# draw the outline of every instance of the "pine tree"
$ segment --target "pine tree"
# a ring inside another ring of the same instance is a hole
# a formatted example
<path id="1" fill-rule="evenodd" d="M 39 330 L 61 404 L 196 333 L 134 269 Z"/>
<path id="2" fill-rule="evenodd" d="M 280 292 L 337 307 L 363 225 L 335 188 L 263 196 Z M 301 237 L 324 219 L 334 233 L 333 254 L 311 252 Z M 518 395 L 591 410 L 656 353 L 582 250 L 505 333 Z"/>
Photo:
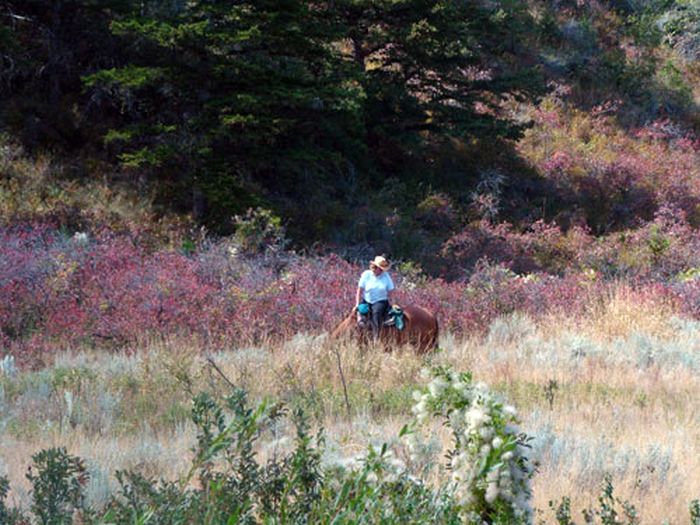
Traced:
<path id="1" fill-rule="evenodd" d="M 537 78 L 519 60 L 518 53 L 523 52 L 529 21 L 525 3 L 515 1 L 415 0 L 341 0 L 338 5 L 348 29 L 350 52 L 355 63 L 362 71 L 362 84 L 368 100 L 366 120 L 375 142 L 403 143 L 402 152 L 428 140 L 455 138 L 463 140 L 476 137 L 488 140 L 500 137 L 516 137 L 521 130 L 519 126 L 500 117 L 499 105 L 503 95 L 521 96 L 538 91 Z"/>
<path id="2" fill-rule="evenodd" d="M 174 165 L 184 177 L 179 181 L 206 195 L 213 219 L 240 210 L 269 195 L 289 195 L 291 201 L 323 183 L 323 176 L 334 172 L 333 166 L 342 164 L 344 151 L 360 148 L 360 90 L 343 76 L 342 58 L 336 45 L 339 30 L 324 6 L 300 0 L 259 0 L 253 1 L 201 0 L 188 3 L 172 14 L 152 11 L 145 16 L 134 16 L 112 23 L 112 28 L 131 48 L 132 59 L 122 67 L 102 71 L 88 78 L 86 85 L 97 93 L 104 92 L 120 112 L 120 124 L 106 136 L 127 166 L 172 172 Z"/>
<path id="3" fill-rule="evenodd" d="M 275 207 L 283 215 L 291 215 L 299 233 L 324 233 L 341 217 L 337 206 L 375 182 L 372 173 L 391 173 L 420 159 L 421 146 L 476 137 L 486 140 L 517 135 L 519 127 L 501 117 L 499 105 L 504 94 L 518 96 L 531 91 L 534 84 L 525 78 L 516 52 L 526 33 L 527 12 L 515 1 L 480 2 L 460 0 L 340 0 L 312 2 L 301 0 L 194 0 L 189 2 L 147 3 L 112 22 L 112 32 L 123 40 L 122 64 L 85 78 L 92 100 L 99 100 L 111 128 L 104 139 L 125 165 L 158 178 L 156 184 L 164 198 L 195 206 L 194 214 L 214 225 L 249 207 L 262 204 Z M 424 181 L 431 184 L 431 172 L 425 169 Z M 208 214 L 197 203 L 208 201 Z"/>

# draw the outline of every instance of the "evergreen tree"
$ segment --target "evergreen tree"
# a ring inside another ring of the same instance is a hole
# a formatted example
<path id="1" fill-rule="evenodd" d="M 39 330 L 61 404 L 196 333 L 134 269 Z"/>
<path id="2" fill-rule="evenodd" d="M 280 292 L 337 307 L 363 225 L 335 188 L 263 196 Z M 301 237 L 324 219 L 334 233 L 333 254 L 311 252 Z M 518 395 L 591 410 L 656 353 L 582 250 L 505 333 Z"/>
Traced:
<path id="1" fill-rule="evenodd" d="M 102 92 L 119 113 L 117 126 L 106 136 L 127 166 L 168 174 L 176 170 L 182 177 L 176 181 L 176 195 L 186 186 L 208 198 L 210 219 L 218 221 L 264 198 L 274 198 L 283 205 L 333 185 L 333 175 L 342 171 L 346 152 L 361 149 L 361 91 L 344 73 L 342 58 L 335 43 L 339 40 L 338 27 L 325 6 L 300 0 L 257 0 L 253 1 L 197 0 L 168 13 L 153 9 L 112 23 L 112 31 L 123 38 L 131 59 L 123 67 L 104 70 L 88 78 L 87 85 L 96 95 Z"/>
<path id="2" fill-rule="evenodd" d="M 465 0 L 340 0 L 338 5 L 348 30 L 350 50 L 353 59 L 362 72 L 360 76 L 367 97 L 366 118 L 371 139 L 376 145 L 393 144 L 398 145 L 398 152 L 408 158 L 412 147 L 430 141 L 454 138 L 463 140 L 477 137 L 487 141 L 502 137 L 516 137 L 521 130 L 519 126 L 502 118 L 499 106 L 505 94 L 520 97 L 537 92 L 540 85 L 535 74 L 523 59 L 527 50 L 525 44 L 530 23 L 526 5 L 522 2 L 507 0 L 485 2 Z"/>
<path id="3" fill-rule="evenodd" d="M 519 96 L 533 91 L 534 84 L 524 74 L 516 51 L 526 35 L 527 14 L 517 1 L 501 0 L 486 3 L 462 0 L 342 0 L 311 2 L 300 0 L 195 0 L 188 2 L 143 2 L 113 10 L 112 33 L 122 41 L 118 66 L 103 69 L 84 78 L 92 110 L 103 117 L 106 144 L 125 166 L 137 171 L 141 180 L 152 179 L 162 198 L 184 209 L 193 208 L 196 217 L 216 226 L 249 207 L 264 204 L 292 217 L 292 233 L 325 233 L 344 213 L 337 207 L 367 186 L 372 173 L 394 173 L 421 160 L 422 146 L 478 137 L 485 140 L 516 136 L 520 128 L 501 117 L 500 104 L 505 94 Z M 424 170 L 423 181 L 431 184 L 431 170 Z"/>
<path id="4" fill-rule="evenodd" d="M 84 145 L 89 124 L 75 109 L 81 105 L 81 76 L 114 62 L 119 52 L 109 34 L 109 21 L 116 10 L 129 9 L 132 0 L 7 0 L 0 3 L 0 96 L 3 102 L 0 106 L 0 126 L 22 140 L 29 149 L 47 148 L 53 150 L 78 149 Z"/>

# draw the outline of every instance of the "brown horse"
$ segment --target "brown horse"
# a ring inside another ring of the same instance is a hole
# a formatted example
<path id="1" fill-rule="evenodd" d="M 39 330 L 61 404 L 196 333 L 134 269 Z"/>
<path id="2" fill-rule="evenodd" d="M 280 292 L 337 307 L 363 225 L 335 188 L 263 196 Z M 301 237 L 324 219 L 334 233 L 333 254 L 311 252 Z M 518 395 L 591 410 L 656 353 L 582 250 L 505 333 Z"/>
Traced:
<path id="1" fill-rule="evenodd" d="M 439 329 L 435 315 L 420 306 L 407 305 L 402 307 L 404 315 L 404 329 L 399 331 L 395 326 L 383 327 L 380 333 L 380 340 L 387 347 L 409 345 L 413 346 L 418 353 L 427 353 L 437 348 Z M 357 326 L 356 314 L 354 310 L 331 332 L 331 339 L 354 336 L 361 340 L 371 337 L 370 329 L 363 329 Z"/>

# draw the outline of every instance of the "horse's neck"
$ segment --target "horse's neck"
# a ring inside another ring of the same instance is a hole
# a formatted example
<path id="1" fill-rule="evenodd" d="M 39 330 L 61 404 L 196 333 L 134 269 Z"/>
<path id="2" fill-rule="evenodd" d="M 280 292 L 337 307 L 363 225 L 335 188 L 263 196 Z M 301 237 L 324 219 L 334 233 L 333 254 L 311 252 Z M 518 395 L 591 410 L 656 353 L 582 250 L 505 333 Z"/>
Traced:
<path id="1" fill-rule="evenodd" d="M 354 313 L 352 313 L 342 321 L 340 323 L 332 332 L 331 337 L 337 337 L 341 335 L 345 332 L 352 327 L 352 323 L 354 319 Z"/>

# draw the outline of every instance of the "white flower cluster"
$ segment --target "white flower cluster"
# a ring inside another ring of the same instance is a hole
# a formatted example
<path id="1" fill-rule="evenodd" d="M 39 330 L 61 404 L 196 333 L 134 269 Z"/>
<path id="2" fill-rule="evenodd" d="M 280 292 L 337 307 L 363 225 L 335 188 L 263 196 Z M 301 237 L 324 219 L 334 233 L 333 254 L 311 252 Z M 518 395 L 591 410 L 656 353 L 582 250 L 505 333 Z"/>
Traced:
<path id="1" fill-rule="evenodd" d="M 17 373 L 17 368 L 15 364 L 15 360 L 14 356 L 7 354 L 0 362 L 0 374 L 10 377 L 14 377 Z"/>
<path id="2" fill-rule="evenodd" d="M 73 241 L 77 244 L 87 244 L 89 240 L 89 237 L 87 233 L 83 232 L 76 232 L 73 236 Z"/>
<path id="3" fill-rule="evenodd" d="M 358 472 L 366 468 L 369 461 L 377 462 L 381 464 L 380 472 L 382 481 L 394 482 L 407 472 L 406 464 L 385 444 L 384 446 L 375 445 L 371 445 L 366 453 L 349 456 L 334 454 L 327 454 L 323 459 L 324 465 L 328 467 L 335 467 L 347 471 Z M 375 471 L 368 473 L 367 480 L 373 484 L 381 480 Z"/>
<path id="4" fill-rule="evenodd" d="M 431 416 L 437 415 L 444 418 L 454 434 L 454 448 L 448 463 L 455 498 L 468 522 L 483 523 L 482 517 L 475 521 L 470 518 L 478 516 L 490 516 L 509 519 L 509 523 L 531 523 L 533 518 L 530 502 L 531 492 L 529 481 L 533 473 L 533 468 L 527 457 L 519 435 L 515 408 L 506 405 L 483 383 L 472 383 L 470 374 L 461 374 L 442 368 L 433 370 L 433 378 L 424 390 L 414 392 L 415 405 L 413 411 L 417 425 L 413 432 Z M 410 453 L 417 440 L 410 432 L 404 440 Z"/>

